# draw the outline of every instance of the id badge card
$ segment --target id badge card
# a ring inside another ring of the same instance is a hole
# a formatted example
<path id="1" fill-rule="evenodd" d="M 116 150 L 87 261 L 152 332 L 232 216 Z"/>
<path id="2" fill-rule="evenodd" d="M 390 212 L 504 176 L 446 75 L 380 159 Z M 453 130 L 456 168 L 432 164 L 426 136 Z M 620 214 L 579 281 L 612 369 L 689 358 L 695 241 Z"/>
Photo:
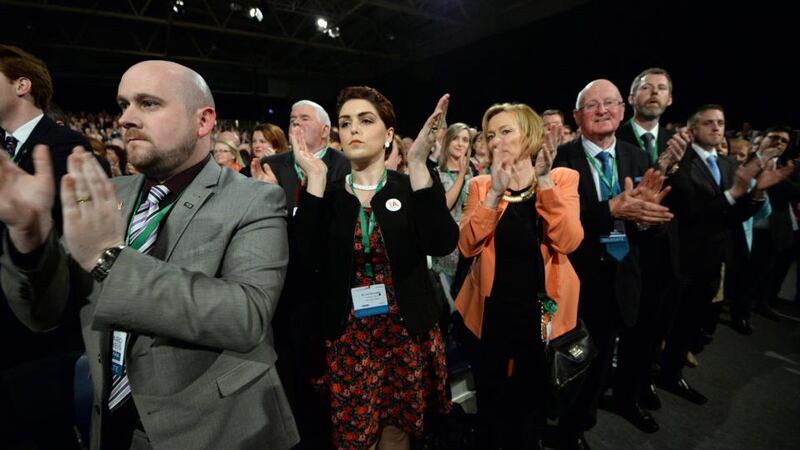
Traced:
<path id="1" fill-rule="evenodd" d="M 126 346 L 129 335 L 127 332 L 117 331 L 113 331 L 112 350 L 112 373 L 117 376 L 122 376 L 124 372 L 123 370 L 125 361 L 125 356 Z"/>
<path id="2" fill-rule="evenodd" d="M 617 262 L 622 261 L 629 251 L 629 246 L 624 227 L 624 221 L 614 221 L 614 229 L 610 234 L 606 235 L 600 236 L 600 243 L 604 245 L 608 254 L 613 257 Z"/>
<path id="3" fill-rule="evenodd" d="M 376 315 L 385 314 L 389 311 L 385 285 L 383 284 L 372 285 L 351 289 L 351 294 L 356 318 L 370 317 Z"/>

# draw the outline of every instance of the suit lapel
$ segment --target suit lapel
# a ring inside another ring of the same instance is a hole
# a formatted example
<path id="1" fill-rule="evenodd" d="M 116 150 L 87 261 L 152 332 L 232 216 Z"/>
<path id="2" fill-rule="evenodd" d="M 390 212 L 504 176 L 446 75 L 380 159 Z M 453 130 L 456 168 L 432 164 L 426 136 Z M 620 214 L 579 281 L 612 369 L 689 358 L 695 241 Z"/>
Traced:
<path id="1" fill-rule="evenodd" d="M 131 219 L 137 198 L 144 182 L 144 177 L 141 173 L 133 177 L 129 184 L 124 185 L 119 188 L 119 201 L 118 208 L 126 224 L 129 224 Z"/>
<path id="2" fill-rule="evenodd" d="M 694 167 L 693 174 L 696 174 L 696 180 L 702 184 L 704 184 L 714 192 L 719 191 L 720 187 L 716 183 L 709 169 L 694 149 L 690 148 L 693 157 L 691 162 Z"/>
<path id="3" fill-rule="evenodd" d="M 45 115 L 41 119 L 34 128 L 29 136 L 19 149 L 16 159 L 17 165 L 24 168 L 30 165 L 30 169 L 32 172 L 33 168 L 31 156 L 34 142 L 42 142 L 52 126 L 58 126 Z"/>
<path id="4" fill-rule="evenodd" d="M 177 200 L 167 219 L 171 226 L 165 228 L 168 248 L 166 253 L 165 262 L 169 260 L 179 240 L 194 216 L 206 201 L 214 192 L 222 173 L 222 168 L 211 158 L 205 166 Z"/>

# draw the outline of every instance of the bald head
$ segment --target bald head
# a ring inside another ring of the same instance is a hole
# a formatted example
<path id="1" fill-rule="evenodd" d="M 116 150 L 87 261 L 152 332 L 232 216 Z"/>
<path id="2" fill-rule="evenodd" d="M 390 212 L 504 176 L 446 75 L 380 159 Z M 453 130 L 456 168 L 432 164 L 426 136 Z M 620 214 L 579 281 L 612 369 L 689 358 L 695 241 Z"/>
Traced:
<path id="1" fill-rule="evenodd" d="M 148 75 L 169 87 L 181 96 L 188 110 L 195 110 L 206 107 L 215 108 L 215 103 L 210 89 L 202 76 L 190 68 L 173 62 L 160 60 L 150 60 L 141 62 L 130 67 L 123 75 L 123 79 L 131 73 Z"/>
<path id="2" fill-rule="evenodd" d="M 576 101 L 575 110 L 580 109 L 583 100 L 587 93 L 599 91 L 615 93 L 615 98 L 622 98 L 620 91 L 612 82 L 606 79 L 598 79 L 592 81 L 585 86 L 578 94 Z"/>
<path id="3" fill-rule="evenodd" d="M 167 61 L 144 61 L 133 66 L 123 74 L 118 89 L 117 101 L 122 111 L 119 122 L 123 126 L 129 160 L 138 170 L 149 176 L 164 180 L 208 157 L 210 146 L 210 135 L 216 120 L 213 98 L 207 85 L 201 76 L 187 67 Z"/>

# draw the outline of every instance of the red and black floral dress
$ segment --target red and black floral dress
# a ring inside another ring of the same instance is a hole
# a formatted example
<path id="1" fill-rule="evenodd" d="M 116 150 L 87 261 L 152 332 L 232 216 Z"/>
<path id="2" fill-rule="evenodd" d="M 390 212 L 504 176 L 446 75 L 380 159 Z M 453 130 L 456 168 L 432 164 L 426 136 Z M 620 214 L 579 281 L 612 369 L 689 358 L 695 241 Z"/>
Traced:
<path id="1" fill-rule="evenodd" d="M 383 426 L 392 425 L 410 434 L 422 435 L 425 411 L 449 413 L 451 406 L 447 388 L 447 373 L 443 340 L 437 324 L 423 336 L 412 336 L 403 324 L 396 301 L 396 296 L 383 240 L 377 222 L 370 238 L 370 253 L 374 276 L 370 277 L 365 273 L 366 258 L 363 249 L 360 219 L 356 224 L 354 240 L 354 275 L 352 287 L 360 287 L 381 283 L 385 285 L 389 309 L 387 314 L 356 318 L 351 304 L 346 326 L 341 336 L 334 341 L 326 341 L 326 355 L 327 371 L 316 383 L 329 392 L 332 427 L 332 444 L 339 449 L 365 449 L 376 443 Z M 369 217 L 369 209 L 365 209 L 365 217 Z"/>

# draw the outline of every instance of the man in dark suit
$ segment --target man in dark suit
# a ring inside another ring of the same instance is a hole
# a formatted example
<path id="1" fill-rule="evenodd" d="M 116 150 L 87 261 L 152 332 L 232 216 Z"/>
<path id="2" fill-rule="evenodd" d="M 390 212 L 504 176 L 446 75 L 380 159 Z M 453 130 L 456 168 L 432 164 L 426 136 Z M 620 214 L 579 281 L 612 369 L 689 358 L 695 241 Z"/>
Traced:
<path id="1" fill-rule="evenodd" d="M 297 237 L 293 225 L 298 200 L 306 182 L 305 176 L 295 163 L 293 150 L 264 158 L 260 168 L 255 162 L 250 165 L 255 177 L 265 182 L 278 183 L 285 191 L 289 216 L 289 241 L 291 257 L 279 305 L 273 323 L 277 353 L 281 356 L 277 365 L 301 434 L 300 448 L 317 448 L 327 445 L 327 437 L 325 433 L 327 422 L 321 403 L 309 383 L 318 363 L 322 353 L 320 330 L 310 320 L 317 315 L 308 310 L 311 306 L 310 301 L 320 294 L 319 283 L 313 280 L 316 275 L 303 270 L 298 259 Z M 309 100 L 300 100 L 293 105 L 290 117 L 290 128 L 302 128 L 308 149 L 324 162 L 328 168 L 327 175 L 328 184 L 343 178 L 350 170 L 349 160 L 339 151 L 328 146 L 331 121 L 327 112 L 318 104 Z"/>
<path id="2" fill-rule="evenodd" d="M 661 405 L 651 378 L 651 366 L 660 349 L 660 345 L 670 325 L 677 299 L 676 285 L 679 273 L 677 223 L 672 221 L 665 225 L 662 233 L 656 234 L 641 243 L 642 297 L 638 316 L 635 326 L 620 331 L 617 355 L 617 367 L 613 379 L 614 394 L 612 410 L 629 412 L 626 418 L 644 432 L 654 432 L 658 430 L 657 422 L 644 409 L 658 410 Z M 616 134 L 618 139 L 636 146 L 648 157 L 649 164 L 665 173 L 682 157 L 688 144 L 688 137 L 659 127 L 659 121 L 666 108 L 672 104 L 672 81 L 667 71 L 659 68 L 647 68 L 633 79 L 628 100 L 635 113 L 632 118 L 620 126 Z"/>
<path id="3" fill-rule="evenodd" d="M 68 322 L 52 332 L 45 334 L 33 333 L 13 316 L 0 290 L 0 342 L 4 343 L 0 365 L 0 427 L 8 426 L 7 435 L 12 446 L 18 438 L 32 440 L 42 448 L 71 448 L 76 446 L 72 425 L 72 375 L 74 362 L 83 349 L 77 319 Z M 49 106 L 53 92 L 52 80 L 44 62 L 16 47 L 0 45 L 0 151 L 4 151 L 24 172 L 33 173 L 32 151 L 36 145 L 45 144 L 51 149 L 54 176 L 57 181 L 67 172 L 67 157 L 75 146 L 90 148 L 85 138 L 67 127 L 60 126 L 44 114 Z M 56 204 L 53 209 L 53 220 L 60 234 L 61 224 L 61 206 Z M 0 233 L 6 227 L 0 222 Z"/>
<path id="4" fill-rule="evenodd" d="M 578 314 L 588 328 L 598 350 L 598 355 L 591 365 L 586 381 L 572 409 L 562 416 L 559 423 L 564 448 L 588 448 L 582 433 L 593 427 L 596 421 L 597 402 L 604 386 L 613 351 L 615 337 L 621 325 L 632 325 L 637 318 L 640 290 L 639 242 L 643 237 L 637 224 L 659 224 L 671 219 L 670 211 L 657 203 L 656 196 L 647 196 L 632 187 L 632 179 L 644 176 L 649 166 L 647 156 L 636 147 L 615 139 L 615 133 L 624 114 L 624 104 L 618 89 L 609 80 L 597 80 L 588 84 L 579 94 L 573 115 L 582 132 L 582 138 L 560 146 L 553 166 L 568 167 L 580 172 L 579 194 L 581 201 L 581 220 L 586 237 L 578 248 L 569 257 L 581 281 L 581 289 Z"/>
<path id="5" fill-rule="evenodd" d="M 741 166 L 731 158 L 717 155 L 716 148 L 724 138 L 725 122 L 723 109 L 717 105 L 707 105 L 698 109 L 688 121 L 693 141 L 670 180 L 672 190 L 665 201 L 676 214 L 679 230 L 681 269 L 683 280 L 676 318 L 666 341 L 658 383 L 661 387 L 697 404 L 705 404 L 708 399 L 688 384 L 682 374 L 682 368 L 694 339 L 699 335 L 704 311 L 708 308 L 720 285 L 721 269 L 730 240 L 731 230 L 741 232 L 742 222 L 750 217 L 762 207 L 765 196 L 764 190 L 767 186 L 760 177 L 755 188 L 751 191 L 751 182 L 761 169 L 757 158 Z"/>

